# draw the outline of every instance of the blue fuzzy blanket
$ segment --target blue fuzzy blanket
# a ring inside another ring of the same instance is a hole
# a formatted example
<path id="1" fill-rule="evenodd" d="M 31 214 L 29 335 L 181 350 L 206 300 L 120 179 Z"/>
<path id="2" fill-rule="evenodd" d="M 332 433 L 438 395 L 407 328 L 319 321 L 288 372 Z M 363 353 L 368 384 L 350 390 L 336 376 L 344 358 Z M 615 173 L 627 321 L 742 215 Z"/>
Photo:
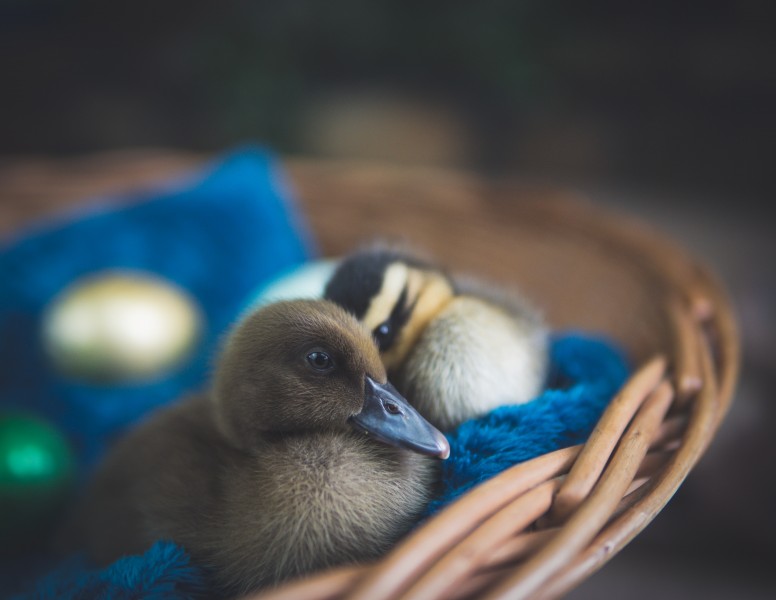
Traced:
<path id="1" fill-rule="evenodd" d="M 79 467 L 79 484 L 113 438 L 151 410 L 201 386 L 207 379 L 208 367 L 221 336 L 262 286 L 279 274 L 316 256 L 313 244 L 277 162 L 270 154 L 256 147 L 235 151 L 141 199 L 118 204 L 108 198 L 89 210 L 52 221 L 0 246 L 0 407 L 23 409 L 48 420 L 62 431 L 72 445 Z M 205 335 L 188 362 L 158 381 L 115 386 L 91 386 L 68 380 L 52 370 L 38 342 L 42 311 L 51 298 L 78 277 L 111 268 L 141 269 L 173 281 L 197 299 L 205 315 Z M 502 407 L 479 419 L 467 422 L 449 434 L 451 458 L 443 464 L 443 490 L 428 507 L 427 517 L 478 483 L 519 462 L 586 439 L 605 406 L 625 380 L 629 369 L 620 351 L 611 343 L 580 334 L 567 333 L 555 336 L 551 349 L 552 374 L 545 392 L 528 404 Z M 0 593 L 20 599 L 180 599 L 209 597 L 205 573 L 191 562 L 183 549 L 168 541 L 159 541 L 143 555 L 126 557 L 103 570 L 92 569 L 81 556 L 57 564 L 32 543 L 32 553 L 11 555 L 0 563 Z"/>
<path id="2" fill-rule="evenodd" d="M 185 551 L 173 543 L 161 541 L 156 543 L 142 555 L 125 557 L 101 570 L 91 568 L 83 558 L 78 556 L 66 561 L 41 578 L 30 593 L 13 596 L 21 600 L 25 598 L 44 600 L 188 600 L 210 598 L 202 571 L 191 563 Z"/>

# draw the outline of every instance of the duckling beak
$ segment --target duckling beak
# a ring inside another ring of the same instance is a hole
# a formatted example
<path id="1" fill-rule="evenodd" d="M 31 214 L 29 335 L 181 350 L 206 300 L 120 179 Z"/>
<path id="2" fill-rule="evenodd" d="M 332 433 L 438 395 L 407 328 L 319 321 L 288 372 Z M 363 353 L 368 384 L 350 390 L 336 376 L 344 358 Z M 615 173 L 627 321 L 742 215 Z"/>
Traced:
<path id="1" fill-rule="evenodd" d="M 349 422 L 358 429 L 385 443 L 442 459 L 448 459 L 450 452 L 450 446 L 444 435 L 429 423 L 408 403 L 390 383 L 381 384 L 366 376 L 365 381 L 365 399 L 361 412 L 349 418 Z"/>

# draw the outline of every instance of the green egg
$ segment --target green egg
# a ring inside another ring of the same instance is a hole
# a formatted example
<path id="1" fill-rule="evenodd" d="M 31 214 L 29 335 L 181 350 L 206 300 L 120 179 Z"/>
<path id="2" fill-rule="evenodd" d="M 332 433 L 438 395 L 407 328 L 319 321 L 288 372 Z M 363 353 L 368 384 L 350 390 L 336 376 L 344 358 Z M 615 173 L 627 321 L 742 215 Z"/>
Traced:
<path id="1" fill-rule="evenodd" d="M 35 534 L 50 524 L 69 492 L 73 483 L 75 470 L 73 453 L 63 434 L 43 419 L 28 414 L 13 412 L 1 412 L 0 417 L 0 537 L 4 538 L 26 533 Z"/>

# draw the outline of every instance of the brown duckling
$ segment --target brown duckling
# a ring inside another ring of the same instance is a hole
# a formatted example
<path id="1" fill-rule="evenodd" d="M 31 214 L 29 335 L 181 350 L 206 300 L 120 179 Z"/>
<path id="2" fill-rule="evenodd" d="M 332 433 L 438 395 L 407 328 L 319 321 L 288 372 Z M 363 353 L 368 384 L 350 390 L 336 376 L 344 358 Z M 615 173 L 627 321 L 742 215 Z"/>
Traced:
<path id="1" fill-rule="evenodd" d="M 413 409 L 388 382 L 377 348 L 368 332 L 353 317 L 334 304 L 320 300 L 282 301 L 264 306 L 240 322 L 227 339 L 216 368 L 212 393 L 164 409 L 119 442 L 97 473 L 78 515 L 84 543 L 94 559 L 104 565 L 125 554 L 142 552 L 156 539 L 170 539 L 183 546 L 197 564 L 209 569 L 223 593 L 241 593 L 333 565 L 371 560 L 381 555 L 414 524 L 429 500 L 438 470 L 437 459 L 449 456 L 448 441 Z"/>
<path id="2" fill-rule="evenodd" d="M 545 382 L 548 360 L 548 331 L 538 311 L 520 295 L 470 278 L 452 277 L 442 269 L 407 252 L 376 244 L 355 252 L 342 260 L 326 285 L 324 296 L 348 310 L 372 331 L 391 379 L 400 391 L 430 422 L 444 431 L 501 405 L 523 403 L 535 397 Z"/>

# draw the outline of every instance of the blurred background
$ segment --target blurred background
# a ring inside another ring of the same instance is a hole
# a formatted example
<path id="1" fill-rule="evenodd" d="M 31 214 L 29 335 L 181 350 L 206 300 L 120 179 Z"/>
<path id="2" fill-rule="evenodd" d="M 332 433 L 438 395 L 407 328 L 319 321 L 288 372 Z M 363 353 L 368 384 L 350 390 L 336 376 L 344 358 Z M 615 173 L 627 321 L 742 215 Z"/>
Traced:
<path id="1" fill-rule="evenodd" d="M 89 0 L 0 0 L 0 75 L 3 116 L 0 120 L 0 163 L 31 156 L 65 156 L 106 150 L 157 147 L 215 154 L 245 141 L 261 141 L 283 155 L 368 159 L 466 169 L 494 177 L 516 177 L 572 188 L 596 202 L 648 221 L 711 265 L 726 283 L 738 312 L 743 336 L 744 362 L 737 400 L 714 445 L 658 519 L 611 563 L 570 595 L 574 599 L 612 597 L 649 598 L 772 598 L 776 590 L 769 563 L 776 534 L 776 486 L 769 476 L 776 460 L 773 432 L 776 410 L 771 400 L 776 384 L 773 308 L 776 304 L 775 235 L 762 207 L 776 192 L 773 163 L 776 134 L 776 5 L 767 1 L 710 2 L 592 3 L 545 1 L 415 2 L 396 0 L 314 2 L 310 0 L 207 2 L 202 0 L 112 3 Z"/>

